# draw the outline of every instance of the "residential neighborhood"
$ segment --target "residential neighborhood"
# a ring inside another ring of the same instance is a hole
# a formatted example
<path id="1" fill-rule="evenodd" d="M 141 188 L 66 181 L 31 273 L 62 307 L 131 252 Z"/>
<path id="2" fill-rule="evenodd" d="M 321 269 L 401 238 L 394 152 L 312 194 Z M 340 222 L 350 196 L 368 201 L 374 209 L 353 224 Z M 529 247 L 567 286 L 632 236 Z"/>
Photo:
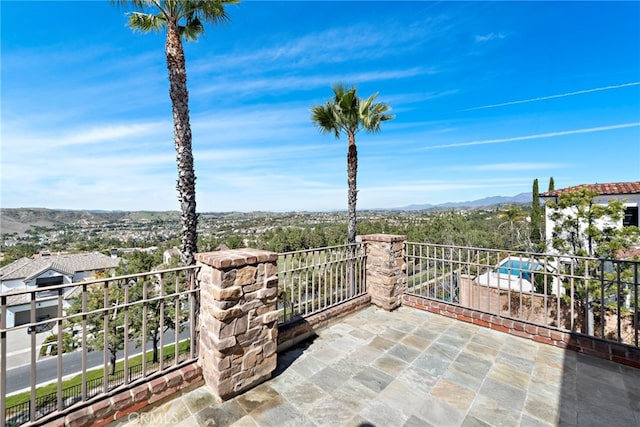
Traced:
<path id="1" fill-rule="evenodd" d="M 115 269 L 119 264 L 119 258 L 96 253 L 90 253 L 55 255 L 46 252 L 40 254 L 35 258 L 22 258 L 10 264 L 0 268 L 0 287 L 2 295 L 6 295 L 7 315 L 5 321 L 7 327 L 19 326 L 34 321 L 31 317 L 31 295 L 35 296 L 36 311 L 35 318 L 37 322 L 58 316 L 58 296 L 62 292 L 63 311 L 69 307 L 70 300 L 77 291 L 76 287 L 65 288 L 64 286 L 95 278 L 99 275 L 103 277 L 108 277 L 114 275 Z M 39 291 L 32 294 L 23 291 Z"/>

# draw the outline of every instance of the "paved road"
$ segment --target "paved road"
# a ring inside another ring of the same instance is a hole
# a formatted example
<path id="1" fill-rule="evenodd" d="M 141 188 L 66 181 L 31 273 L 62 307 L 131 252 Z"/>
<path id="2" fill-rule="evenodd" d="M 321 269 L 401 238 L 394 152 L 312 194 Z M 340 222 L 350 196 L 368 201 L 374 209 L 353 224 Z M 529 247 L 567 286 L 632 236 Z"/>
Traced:
<path id="1" fill-rule="evenodd" d="M 7 393 L 12 393 L 21 390 L 29 388 L 31 384 L 31 365 L 27 365 L 7 370 Z M 36 366 L 36 379 L 38 384 L 57 379 L 57 357 L 53 357 L 37 361 Z M 73 353 L 63 355 L 62 360 L 63 376 L 82 372 L 82 353 L 78 351 Z M 103 366 L 103 352 L 97 351 L 87 353 L 87 363 L 88 369 Z M 129 356 L 142 353 L 142 349 L 135 346 L 135 343 L 129 343 Z M 174 338 L 174 331 L 170 330 L 165 333 L 164 340 L 165 345 L 172 343 Z M 180 341 L 189 337 L 189 331 L 186 327 L 179 335 Z M 124 350 L 118 352 L 118 359 L 124 358 Z M 152 345 L 149 341 L 146 346 L 149 351 L 152 347 Z"/>

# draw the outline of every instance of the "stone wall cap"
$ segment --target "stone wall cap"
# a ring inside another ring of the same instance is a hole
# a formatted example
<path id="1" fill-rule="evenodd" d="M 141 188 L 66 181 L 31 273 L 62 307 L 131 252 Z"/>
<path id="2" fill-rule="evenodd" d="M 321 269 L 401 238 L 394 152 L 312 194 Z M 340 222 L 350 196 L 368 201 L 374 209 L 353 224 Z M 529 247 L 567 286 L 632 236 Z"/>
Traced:
<path id="1" fill-rule="evenodd" d="M 253 265 L 266 262 L 277 262 L 278 258 L 278 254 L 273 252 L 263 250 L 247 248 L 235 249 L 195 254 L 195 259 L 201 263 L 218 269 L 237 268 L 249 265 Z"/>
<path id="2" fill-rule="evenodd" d="M 402 235 L 380 234 L 372 234 L 368 235 L 364 235 L 360 236 L 362 242 L 372 241 L 375 242 L 385 242 L 390 243 L 406 241 L 406 236 Z"/>

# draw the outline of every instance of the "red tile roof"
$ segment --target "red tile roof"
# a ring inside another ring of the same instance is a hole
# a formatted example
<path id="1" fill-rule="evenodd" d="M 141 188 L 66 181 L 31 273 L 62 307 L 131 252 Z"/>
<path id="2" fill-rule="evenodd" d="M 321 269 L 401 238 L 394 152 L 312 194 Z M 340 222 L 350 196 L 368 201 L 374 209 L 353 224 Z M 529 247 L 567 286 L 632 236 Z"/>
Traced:
<path id="1" fill-rule="evenodd" d="M 615 195 L 636 194 L 640 194 L 640 181 L 634 181 L 632 182 L 628 182 L 593 184 L 583 184 L 576 186 L 569 187 L 548 192 L 542 193 L 538 196 L 543 197 L 556 197 L 579 189 L 586 188 L 596 192 L 600 195 Z"/>

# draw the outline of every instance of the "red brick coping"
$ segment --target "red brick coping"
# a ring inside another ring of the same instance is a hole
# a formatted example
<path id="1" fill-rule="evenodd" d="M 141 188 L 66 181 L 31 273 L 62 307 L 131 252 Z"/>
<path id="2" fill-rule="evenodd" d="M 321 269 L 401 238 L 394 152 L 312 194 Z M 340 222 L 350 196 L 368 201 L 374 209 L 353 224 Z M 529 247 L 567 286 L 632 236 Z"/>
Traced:
<path id="1" fill-rule="evenodd" d="M 566 332 L 550 327 L 546 327 L 515 320 L 504 318 L 477 310 L 462 307 L 413 295 L 404 294 L 402 298 L 402 304 L 408 306 L 438 314 L 528 339 L 581 353 L 590 355 L 633 367 L 640 368 L 640 348 L 604 340 L 577 333 Z"/>
<path id="2" fill-rule="evenodd" d="M 271 262 L 277 262 L 279 254 L 271 252 L 257 249 L 247 248 L 243 249 L 236 249 L 195 254 L 195 259 L 200 262 L 218 269 L 240 268 L 246 265 L 253 265 L 258 263 Z"/>
<path id="3" fill-rule="evenodd" d="M 200 367 L 195 361 L 171 371 L 166 371 L 155 377 L 151 377 L 147 381 L 114 393 L 100 396 L 79 407 L 75 405 L 61 412 L 44 417 L 36 421 L 33 425 L 61 426 L 72 427 L 97 426 L 104 426 L 112 422 L 135 413 L 144 411 L 147 406 L 160 404 L 164 400 L 174 399 L 177 393 L 183 393 L 194 389 L 204 384 Z"/>

